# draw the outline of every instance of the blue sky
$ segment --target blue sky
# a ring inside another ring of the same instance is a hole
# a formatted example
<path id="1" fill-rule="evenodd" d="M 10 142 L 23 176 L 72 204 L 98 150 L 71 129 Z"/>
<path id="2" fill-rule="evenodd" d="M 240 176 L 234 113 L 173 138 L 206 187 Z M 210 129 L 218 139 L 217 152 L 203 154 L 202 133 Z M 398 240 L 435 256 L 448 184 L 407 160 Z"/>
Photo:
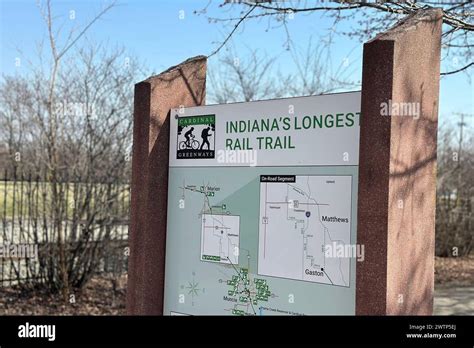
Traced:
<path id="1" fill-rule="evenodd" d="M 88 37 L 96 42 L 108 41 L 110 45 L 124 46 L 129 54 L 137 57 L 154 72 L 159 72 L 192 56 L 211 53 L 230 28 L 218 24 L 208 23 L 206 16 L 193 14 L 193 10 L 200 10 L 206 6 L 208 0 L 141 0 L 129 1 L 123 0 L 88 31 Z M 34 60 L 36 53 L 36 43 L 45 38 L 46 29 L 35 0 L 0 0 L 0 24 L 1 32 L 0 73 L 11 74 L 25 69 L 25 65 L 15 67 L 15 58 L 23 56 L 22 61 L 26 58 Z M 277 67 L 284 71 L 291 72 L 294 68 L 290 55 L 284 50 L 285 32 L 277 28 L 266 31 L 267 21 L 251 21 L 231 39 L 238 52 L 247 52 L 246 47 L 259 50 L 271 56 L 278 56 Z M 463 73 L 441 79 L 440 122 L 452 119 L 458 120 L 451 115 L 457 112 L 473 113 L 474 88 Z M 64 30 L 85 23 L 108 2 L 96 0 L 63 0 L 53 1 L 54 11 L 58 17 L 58 23 L 64 23 Z M 308 15 L 297 14 L 294 20 L 290 21 L 289 28 L 293 42 L 303 49 L 311 37 L 317 42 L 319 35 L 324 35 L 331 22 L 318 14 Z M 346 56 L 350 61 L 349 76 L 353 81 L 361 80 L 362 44 L 357 40 L 338 36 L 332 47 L 331 55 L 336 68 Z M 217 7 L 223 1 L 217 0 L 209 8 L 209 15 L 232 16 Z M 209 70 L 217 63 L 217 57 L 212 57 L 209 63 Z M 344 21 L 342 29 L 349 29 L 353 23 Z M 75 11 L 75 20 L 69 19 L 70 10 Z M 136 82 L 146 77 L 141 75 Z M 19 55 L 17 48 L 23 52 Z M 179 18 L 184 14 L 184 19 Z"/>

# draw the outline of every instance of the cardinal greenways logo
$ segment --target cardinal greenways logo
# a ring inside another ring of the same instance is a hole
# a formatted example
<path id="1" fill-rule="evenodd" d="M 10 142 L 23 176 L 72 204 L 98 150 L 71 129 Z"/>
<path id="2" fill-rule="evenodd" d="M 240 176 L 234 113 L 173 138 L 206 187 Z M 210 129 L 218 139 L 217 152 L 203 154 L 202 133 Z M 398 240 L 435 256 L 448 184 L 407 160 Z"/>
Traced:
<path id="1" fill-rule="evenodd" d="M 177 159 L 196 159 L 200 158 L 204 159 L 215 158 L 215 114 L 210 115 L 203 115 L 197 116 L 181 117 L 178 119 L 177 144 Z"/>

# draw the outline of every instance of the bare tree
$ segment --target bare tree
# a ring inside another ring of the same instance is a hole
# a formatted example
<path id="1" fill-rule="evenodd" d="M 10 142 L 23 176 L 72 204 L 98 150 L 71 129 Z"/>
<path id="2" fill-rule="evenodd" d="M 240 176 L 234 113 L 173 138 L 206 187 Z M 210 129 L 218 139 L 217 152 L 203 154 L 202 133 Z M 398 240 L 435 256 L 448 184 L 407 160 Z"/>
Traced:
<path id="1" fill-rule="evenodd" d="M 443 9 L 443 26 L 442 43 L 444 59 L 449 61 L 452 69 L 441 74 L 448 75 L 465 71 L 474 65 L 474 44 L 473 40 L 474 24 L 474 3 L 470 1 L 417 1 L 409 0 L 401 2 L 397 1 L 372 2 L 366 1 L 344 1 L 324 2 L 316 0 L 298 1 L 226 1 L 220 3 L 222 8 L 230 8 L 228 16 L 216 17 L 208 17 L 210 22 L 228 24 L 231 28 L 225 38 L 210 55 L 214 55 L 228 43 L 232 35 L 249 20 L 268 20 L 268 27 L 281 27 L 287 35 L 285 45 L 290 46 L 292 41 L 288 23 L 299 15 L 320 13 L 332 18 L 333 24 L 329 31 L 333 32 L 338 31 L 338 24 L 343 21 L 351 21 L 355 23 L 349 31 L 339 30 L 343 34 L 365 40 L 376 35 L 407 15 L 415 13 L 423 9 L 438 7 Z M 195 13 L 202 14 L 207 14 L 207 7 Z M 277 26 L 271 26 L 272 21 Z"/>
<path id="2" fill-rule="evenodd" d="M 39 1 L 39 6 L 47 28 L 49 43 L 51 62 L 51 66 L 49 76 L 49 83 L 45 106 L 46 113 L 37 115 L 43 122 L 44 126 L 44 130 L 43 134 L 46 139 L 46 152 L 48 171 L 48 180 L 51 184 L 52 202 L 60 202 L 62 193 L 57 183 L 60 182 L 59 173 L 58 142 L 58 119 L 59 115 L 54 108 L 57 96 L 57 80 L 60 70 L 60 66 L 65 56 L 95 22 L 115 5 L 113 1 L 101 11 L 76 35 L 71 31 L 66 39 L 65 44 L 61 47 L 58 46 L 58 39 L 55 35 L 57 32 L 54 27 L 53 16 L 51 5 L 51 0 L 47 0 L 44 7 Z M 64 301 L 67 301 L 69 293 L 69 284 L 66 255 L 65 234 L 61 221 L 58 217 L 62 216 L 61 206 L 58 204 L 54 204 L 54 227 L 57 238 L 59 271 L 62 284 L 61 287 Z"/>
<path id="3" fill-rule="evenodd" d="M 456 128 L 450 124 L 444 124 L 440 130 L 438 156 L 437 208 L 436 221 L 436 254 L 440 256 L 460 256 L 469 255 L 474 246 L 474 218 L 473 214 L 474 198 L 474 178 L 472 174 L 474 170 L 474 139 L 472 131 L 472 122 L 467 121 L 472 119 L 472 115 L 461 114 Z"/>
<path id="4" fill-rule="evenodd" d="M 289 92 L 289 96 L 314 95 L 332 93 L 342 90 L 351 90 L 360 89 L 360 81 L 352 81 L 350 76 L 353 69 L 352 66 L 354 61 L 350 62 L 348 58 L 343 59 L 338 65 L 334 65 L 334 61 L 331 55 L 331 50 L 332 42 L 328 41 L 317 44 L 311 38 L 302 50 L 292 47 L 289 51 L 291 54 L 293 63 L 296 68 L 296 73 L 288 75 L 285 80 Z"/>
<path id="5" fill-rule="evenodd" d="M 210 90 L 208 94 L 212 103 L 224 103 L 240 101 L 249 101 L 285 97 L 322 94 L 334 92 L 340 90 L 355 89 L 360 87 L 360 81 L 351 81 L 348 76 L 351 66 L 348 60 L 342 61 L 338 66 L 334 66 L 330 54 L 330 43 L 323 45 L 315 45 L 311 39 L 302 51 L 295 47 L 288 52 L 296 71 L 283 72 L 275 65 L 278 61 L 276 57 L 269 57 L 256 50 L 249 49 L 238 52 L 234 49 L 225 51 L 225 54 L 217 54 L 217 60 L 209 69 L 209 80 Z"/>
<path id="6" fill-rule="evenodd" d="M 282 93 L 281 87 L 275 80 L 274 76 L 270 73 L 273 67 L 275 59 L 262 55 L 256 50 L 249 50 L 246 55 L 237 55 L 233 49 L 218 60 L 217 65 L 215 69 L 210 69 L 209 75 L 210 91 L 209 95 L 212 102 L 220 103 L 224 103 L 240 101 L 249 101 L 279 97 Z"/>
<path id="7" fill-rule="evenodd" d="M 85 285 L 95 271 L 113 236 L 113 231 L 107 227 L 111 221 L 117 218 L 114 214 L 116 201 L 127 194 L 126 187 L 112 189 L 111 183 L 121 182 L 128 177 L 132 122 L 133 84 L 141 73 L 140 67 L 135 59 L 126 55 L 123 49 L 111 49 L 104 45 L 89 43 L 78 45 L 86 40 L 86 31 L 116 4 L 112 1 L 106 6 L 83 27 L 69 32 L 65 37 L 59 37 L 51 2 L 38 3 L 48 32 L 48 53 L 39 55 L 40 65 L 33 65 L 25 76 L 4 76 L 0 84 L 0 135 L 8 142 L 12 169 L 32 172 L 44 179 L 43 190 L 43 200 L 34 207 L 48 220 L 26 231 L 22 228 L 19 233 L 31 233 L 31 237 L 42 247 L 38 266 L 30 265 L 29 272 L 39 279 L 39 284 L 60 292 L 66 302 L 72 288 L 79 288 Z M 17 154 L 21 156 L 21 161 L 14 161 Z"/>

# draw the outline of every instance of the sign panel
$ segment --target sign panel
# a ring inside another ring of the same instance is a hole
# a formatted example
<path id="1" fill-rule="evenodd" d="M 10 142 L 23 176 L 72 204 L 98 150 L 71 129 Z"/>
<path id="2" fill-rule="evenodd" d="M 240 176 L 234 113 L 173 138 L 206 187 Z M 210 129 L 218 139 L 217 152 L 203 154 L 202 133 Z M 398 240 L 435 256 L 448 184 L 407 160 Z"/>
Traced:
<path id="1" fill-rule="evenodd" d="M 164 311 L 165 315 L 278 315 L 355 314 L 355 263 L 352 257 L 356 239 L 357 194 L 359 143 L 360 92 L 185 108 L 171 110 L 168 209 Z"/>

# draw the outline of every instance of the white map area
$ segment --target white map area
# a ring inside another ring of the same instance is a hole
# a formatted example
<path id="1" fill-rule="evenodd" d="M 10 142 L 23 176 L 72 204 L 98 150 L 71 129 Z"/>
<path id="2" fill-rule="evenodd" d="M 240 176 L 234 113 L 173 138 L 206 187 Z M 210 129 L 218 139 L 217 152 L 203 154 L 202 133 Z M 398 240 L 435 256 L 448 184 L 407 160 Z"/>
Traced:
<path id="1" fill-rule="evenodd" d="M 352 220 L 351 213 L 352 176 L 296 176 L 296 182 L 279 183 L 275 182 L 260 182 L 260 211 L 259 234 L 258 274 L 297 280 L 348 287 L 350 283 L 350 257 L 327 257 L 324 251 L 327 246 L 339 246 L 350 245 L 351 227 Z M 338 222 L 331 217 L 340 218 Z"/>
<path id="2" fill-rule="evenodd" d="M 206 214 L 202 214 L 201 241 L 201 260 L 204 261 L 238 264 L 239 248 L 240 220 L 240 216 L 228 215 Z"/>

